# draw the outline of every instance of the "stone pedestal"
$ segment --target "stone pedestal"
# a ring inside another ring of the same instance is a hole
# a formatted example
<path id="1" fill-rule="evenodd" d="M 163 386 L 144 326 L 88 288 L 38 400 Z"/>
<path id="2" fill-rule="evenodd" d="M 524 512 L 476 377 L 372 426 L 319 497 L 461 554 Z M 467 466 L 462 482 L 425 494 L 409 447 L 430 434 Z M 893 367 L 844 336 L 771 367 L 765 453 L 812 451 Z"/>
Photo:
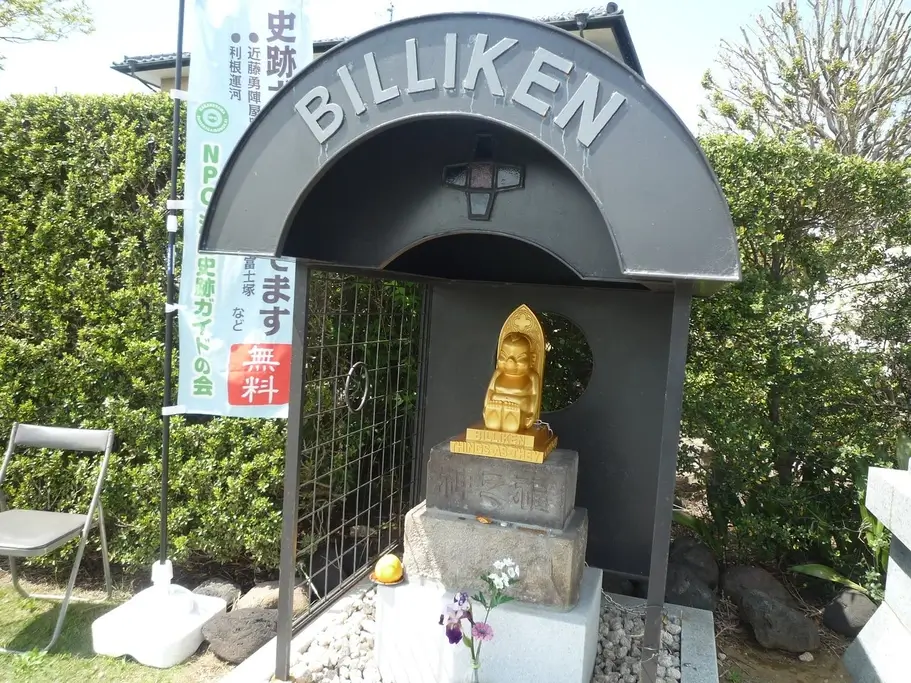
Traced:
<path id="1" fill-rule="evenodd" d="M 576 604 L 585 559 L 588 525 L 587 512 L 579 507 L 575 509 L 563 530 L 551 531 L 513 525 L 481 523 L 474 518 L 446 511 L 429 510 L 424 502 L 407 513 L 405 522 L 403 563 L 407 577 L 436 580 L 445 585 L 472 592 L 487 589 L 480 577 L 493 571 L 493 562 L 509 557 L 520 567 L 521 578 L 510 590 L 510 595 L 519 600 L 569 610 Z"/>
<path id="2" fill-rule="evenodd" d="M 597 650 L 601 599 L 602 571 L 587 567 L 582 578 L 579 598 L 571 611 L 559 612 L 542 606 L 510 602 L 491 611 L 489 622 L 494 632 L 494 640 L 484 644 L 481 657 L 481 683 L 591 683 Z M 462 644 L 450 645 L 438 620 L 443 605 L 460 586 L 445 586 L 440 582 L 411 577 L 395 587 L 379 587 L 377 591 L 377 630 L 375 649 L 378 667 L 384 679 L 401 683 L 466 683 L 470 671 L 468 649 Z"/>
<path id="3" fill-rule="evenodd" d="M 426 504 L 428 508 L 456 512 L 472 516 L 483 516 L 499 521 L 538 526 L 551 529 L 563 529 L 574 509 L 579 457 L 577 452 L 564 449 L 554 450 L 544 462 L 540 464 L 454 453 L 447 442 L 432 448 L 427 466 Z"/>
<path id="4" fill-rule="evenodd" d="M 427 469 L 427 500 L 410 511 L 405 520 L 403 561 L 406 578 L 426 579 L 473 593 L 487 588 L 480 577 L 490 575 L 495 561 L 510 558 L 520 567 L 521 579 L 510 588 L 509 594 L 517 600 L 567 611 L 574 607 L 578 599 L 586 552 L 588 531 L 588 511 L 575 507 L 575 493 L 578 469 L 578 452 L 564 449 L 554 450 L 544 462 L 535 463 L 454 452 L 449 439 L 432 448 Z"/>
<path id="5" fill-rule="evenodd" d="M 885 600 L 846 652 L 843 662 L 855 683 L 905 683 L 911 679 L 907 656 L 911 649 L 911 529 L 911 471 L 870 468 L 865 505 L 893 534 L 885 590 Z"/>

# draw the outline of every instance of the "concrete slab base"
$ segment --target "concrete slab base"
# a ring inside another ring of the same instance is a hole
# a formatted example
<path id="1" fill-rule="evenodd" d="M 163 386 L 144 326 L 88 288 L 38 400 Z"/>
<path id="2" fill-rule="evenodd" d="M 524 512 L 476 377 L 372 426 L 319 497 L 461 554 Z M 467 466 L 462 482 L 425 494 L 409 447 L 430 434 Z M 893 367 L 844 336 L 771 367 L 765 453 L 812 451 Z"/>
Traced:
<path id="1" fill-rule="evenodd" d="M 664 610 L 666 614 L 679 617 L 681 621 L 681 669 L 682 677 L 680 683 L 718 683 L 719 677 L 717 666 L 717 653 L 714 624 L 714 616 L 711 611 L 669 604 L 665 604 Z M 609 594 L 612 601 L 621 606 L 631 609 L 642 610 L 647 603 L 644 599 L 615 594 Z"/>
<path id="2" fill-rule="evenodd" d="M 599 638 L 602 570 L 584 568 L 578 602 L 572 610 L 561 611 L 548 607 L 518 602 L 508 603 L 497 608 L 490 614 L 489 622 L 494 632 L 494 640 L 483 645 L 481 679 L 485 683 L 591 683 Z M 445 587 L 437 581 L 416 577 L 394 587 L 379 587 L 377 593 L 377 634 L 375 644 L 377 664 L 384 679 L 398 683 L 465 683 L 471 679 L 469 650 L 462 644 L 450 646 L 438 621 L 444 604 L 461 587 Z"/>
<path id="3" fill-rule="evenodd" d="M 911 650 L 911 633 L 903 624 L 890 605 L 883 603 L 847 650 L 843 658 L 843 662 L 854 683 L 907 683 L 911 678 L 908 668 L 908 654 Z"/>

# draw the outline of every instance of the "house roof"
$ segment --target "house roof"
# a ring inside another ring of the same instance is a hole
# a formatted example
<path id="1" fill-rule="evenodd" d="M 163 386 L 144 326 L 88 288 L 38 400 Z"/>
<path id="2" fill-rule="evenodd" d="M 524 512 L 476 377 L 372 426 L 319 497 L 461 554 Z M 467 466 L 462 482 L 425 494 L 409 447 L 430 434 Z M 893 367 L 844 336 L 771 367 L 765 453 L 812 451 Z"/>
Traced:
<path id="1" fill-rule="evenodd" d="M 608 5 L 588 8 L 539 18 L 536 20 L 572 32 L 580 30 L 576 19 L 581 13 L 588 16 L 584 31 L 596 31 L 600 29 L 613 29 L 620 55 L 627 66 L 643 76 L 642 68 L 635 50 L 622 10 L 617 10 L 615 2 Z M 157 77 L 158 81 L 155 85 L 160 85 L 161 78 L 172 74 L 177 56 L 176 52 L 136 56 L 125 56 L 121 62 L 116 62 L 110 67 L 115 71 L 144 80 L 147 76 L 152 81 Z M 315 40 L 313 44 L 314 56 L 319 56 L 349 39 L 348 37 Z M 191 60 L 191 52 L 183 52 L 182 67 L 189 67 Z"/>

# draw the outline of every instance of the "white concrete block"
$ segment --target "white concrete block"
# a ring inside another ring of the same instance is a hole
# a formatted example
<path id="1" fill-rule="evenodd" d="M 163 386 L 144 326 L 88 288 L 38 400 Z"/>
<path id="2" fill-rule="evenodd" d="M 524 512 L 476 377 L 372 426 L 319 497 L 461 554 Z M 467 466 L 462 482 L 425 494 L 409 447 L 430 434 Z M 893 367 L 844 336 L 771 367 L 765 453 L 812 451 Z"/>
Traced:
<path id="1" fill-rule="evenodd" d="M 877 468 L 870 468 L 869 472 L 865 504 L 871 513 L 875 516 L 897 537 L 907 546 L 911 546 L 911 471 Z"/>
<path id="2" fill-rule="evenodd" d="M 868 471 L 868 478 L 864 504 L 871 513 L 888 528 L 891 528 L 891 513 L 894 484 L 890 475 L 894 472 L 888 469 L 872 467 Z"/>
<path id="3" fill-rule="evenodd" d="M 854 683 L 908 683 L 909 677 L 907 655 L 911 650 L 911 635 L 888 604 L 882 604 L 874 615 L 848 649 L 843 661 Z"/>
<path id="4" fill-rule="evenodd" d="M 898 538 L 892 538 L 885 590 L 885 601 L 903 624 L 905 628 L 911 631 L 911 552 Z"/>
<path id="5" fill-rule="evenodd" d="M 514 601 L 498 607 L 490 615 L 489 622 L 494 632 L 494 640 L 484 644 L 481 656 L 481 681 L 487 683 L 591 683 L 596 654 L 600 619 L 602 571 L 585 567 L 578 604 L 568 612 Z M 437 582 L 412 579 L 393 587 L 379 587 L 377 594 L 377 633 L 375 647 L 378 668 L 385 679 L 401 683 L 464 683 L 470 679 L 470 659 L 468 649 L 462 644 L 450 645 L 438 621 L 445 601 L 450 600 L 459 587 L 446 588 Z"/>

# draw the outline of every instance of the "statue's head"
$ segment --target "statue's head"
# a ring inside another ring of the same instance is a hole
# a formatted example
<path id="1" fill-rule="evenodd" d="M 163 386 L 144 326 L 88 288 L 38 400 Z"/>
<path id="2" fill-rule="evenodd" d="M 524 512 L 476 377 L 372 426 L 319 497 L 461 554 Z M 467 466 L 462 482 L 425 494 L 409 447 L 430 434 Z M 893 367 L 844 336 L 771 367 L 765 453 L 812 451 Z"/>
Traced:
<path id="1" fill-rule="evenodd" d="M 498 369 L 508 375 L 515 376 L 527 375 L 532 365 L 532 346 L 528 337 L 520 333 L 514 332 L 509 334 L 504 338 L 498 355 L 497 364 Z"/>

